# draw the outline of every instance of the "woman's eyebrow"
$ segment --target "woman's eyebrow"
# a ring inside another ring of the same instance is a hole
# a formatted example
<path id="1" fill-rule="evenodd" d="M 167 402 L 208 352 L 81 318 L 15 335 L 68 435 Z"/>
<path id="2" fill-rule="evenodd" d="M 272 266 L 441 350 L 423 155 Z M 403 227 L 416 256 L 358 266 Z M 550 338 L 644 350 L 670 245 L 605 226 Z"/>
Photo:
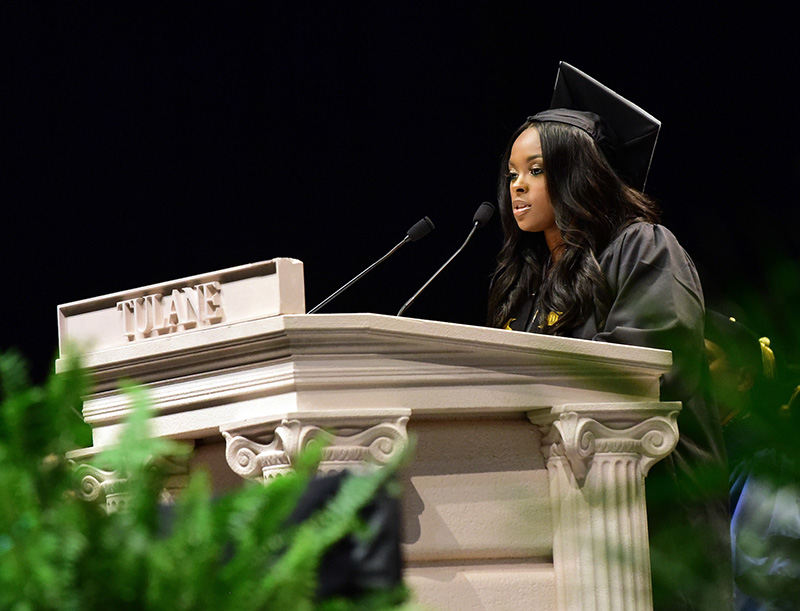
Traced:
<path id="1" fill-rule="evenodd" d="M 543 158 L 543 154 L 537 154 L 529 156 L 526 160 L 526 162 L 529 162 L 535 159 L 539 158 Z M 514 165 L 513 161 L 509 161 L 509 167 L 513 166 Z"/>

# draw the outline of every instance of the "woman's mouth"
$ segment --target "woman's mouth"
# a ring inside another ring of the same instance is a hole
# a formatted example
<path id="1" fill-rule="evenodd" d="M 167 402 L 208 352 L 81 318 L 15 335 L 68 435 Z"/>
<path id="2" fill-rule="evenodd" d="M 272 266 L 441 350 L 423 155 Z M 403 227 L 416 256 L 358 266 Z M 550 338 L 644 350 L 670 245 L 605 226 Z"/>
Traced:
<path id="1" fill-rule="evenodd" d="M 515 215 L 524 213 L 531 208 L 531 205 L 526 202 L 520 201 L 513 201 L 513 211 Z"/>

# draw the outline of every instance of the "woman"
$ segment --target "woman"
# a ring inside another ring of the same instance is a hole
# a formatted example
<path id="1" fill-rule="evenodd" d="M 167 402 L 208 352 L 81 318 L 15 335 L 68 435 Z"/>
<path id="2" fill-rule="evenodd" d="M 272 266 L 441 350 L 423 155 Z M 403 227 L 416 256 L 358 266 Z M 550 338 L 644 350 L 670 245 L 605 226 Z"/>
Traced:
<path id="1" fill-rule="evenodd" d="M 684 404 L 678 420 L 680 439 L 676 451 L 652 469 L 647 481 L 655 606 L 664 609 L 729 609 L 730 586 L 725 456 L 718 416 L 705 397 L 707 371 L 703 340 L 704 306 L 701 286 L 694 265 L 670 231 L 658 224 L 658 209 L 646 195 L 626 183 L 615 168 L 614 132 L 595 113 L 555 108 L 529 118 L 513 135 L 503 157 L 498 197 L 505 238 L 489 297 L 489 324 L 517 330 L 659 348 L 673 351 L 673 369 L 662 378 L 661 400 L 678 400 Z"/>

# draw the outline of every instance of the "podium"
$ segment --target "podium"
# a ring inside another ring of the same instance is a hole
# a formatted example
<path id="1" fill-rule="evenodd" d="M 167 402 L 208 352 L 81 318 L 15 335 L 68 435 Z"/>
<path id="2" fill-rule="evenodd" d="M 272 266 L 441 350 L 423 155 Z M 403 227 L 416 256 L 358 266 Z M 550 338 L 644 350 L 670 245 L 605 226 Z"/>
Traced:
<path id="1" fill-rule="evenodd" d="M 652 609 L 644 484 L 649 467 L 674 449 L 678 436 L 676 421 L 681 404 L 659 402 L 659 378 L 672 364 L 667 351 L 374 314 L 305 314 L 302 262 L 277 259 L 58 306 L 61 369 L 70 350 L 80 350 L 97 386 L 84 403 L 83 416 L 93 429 L 93 447 L 71 454 L 77 463 L 115 443 L 130 405 L 115 384 L 122 378 L 137 380 L 147 389 L 153 404 L 152 434 L 187 441 L 194 449 L 187 463 L 174 466 L 174 491 L 194 468 L 209 469 L 217 492 L 227 490 L 248 479 L 265 481 L 292 468 L 293 459 L 309 439 L 323 434 L 329 441 L 321 470 L 360 469 L 384 463 L 415 437 L 414 455 L 402 472 L 404 577 L 420 603 L 432 609 L 643 610 Z M 115 507 L 115 475 L 84 465 L 83 495 Z"/>

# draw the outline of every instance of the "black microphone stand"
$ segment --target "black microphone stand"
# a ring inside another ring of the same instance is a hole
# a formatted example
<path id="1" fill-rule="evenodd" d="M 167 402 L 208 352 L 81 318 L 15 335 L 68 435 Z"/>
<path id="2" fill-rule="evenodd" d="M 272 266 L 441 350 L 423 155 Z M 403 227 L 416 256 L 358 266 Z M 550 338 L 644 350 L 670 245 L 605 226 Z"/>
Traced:
<path id="1" fill-rule="evenodd" d="M 487 202 L 483 202 L 479 207 L 473 218 L 473 226 L 469 234 L 463 244 L 459 248 L 435 273 L 401 308 L 396 315 L 400 317 L 425 289 L 466 246 L 473 236 L 476 230 L 486 224 L 493 214 L 495 209 L 491 203 Z"/>
<path id="2" fill-rule="evenodd" d="M 393 254 L 402 246 L 411 241 L 415 241 L 420 239 L 429 233 L 434 229 L 434 225 L 428 217 L 424 217 L 409 229 L 405 237 L 400 242 L 381 258 L 359 274 L 316 306 L 306 313 L 313 314 L 364 276 Z"/>

